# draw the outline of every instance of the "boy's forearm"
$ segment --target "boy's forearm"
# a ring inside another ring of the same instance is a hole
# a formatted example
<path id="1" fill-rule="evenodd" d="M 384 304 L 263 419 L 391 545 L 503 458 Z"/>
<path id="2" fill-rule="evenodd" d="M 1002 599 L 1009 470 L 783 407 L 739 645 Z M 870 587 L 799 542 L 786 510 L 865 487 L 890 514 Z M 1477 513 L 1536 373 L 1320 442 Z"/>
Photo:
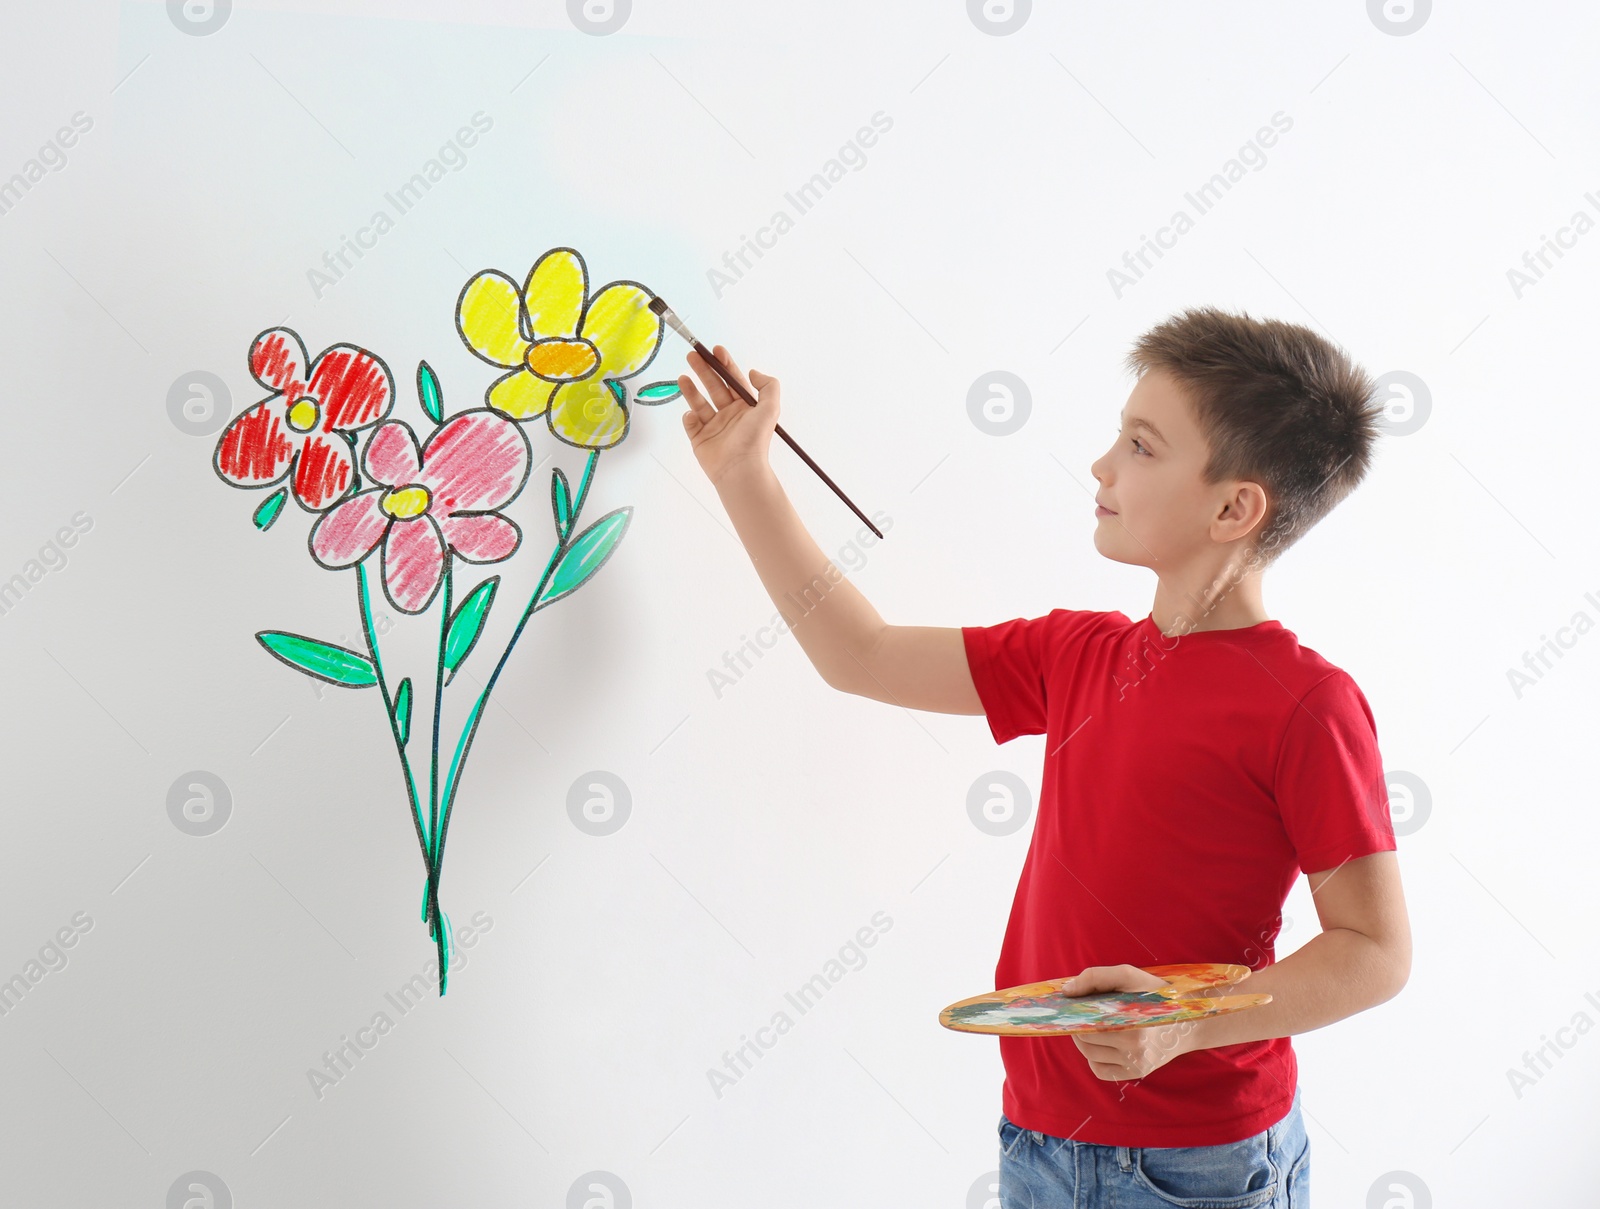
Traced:
<path id="1" fill-rule="evenodd" d="M 1192 1022 L 1185 1046 L 1190 1051 L 1297 1034 L 1319 1028 L 1393 998 L 1406 979 L 1401 961 L 1371 937 L 1351 929 L 1336 928 L 1323 931 L 1298 950 L 1228 989 L 1227 994 L 1272 993 L 1271 1004 Z"/>
<path id="2" fill-rule="evenodd" d="M 770 466 L 764 464 L 716 484 L 717 492 L 766 590 L 813 665 L 828 683 L 841 687 L 849 683 L 884 623 L 879 613 L 819 547 L 805 527 Z"/>

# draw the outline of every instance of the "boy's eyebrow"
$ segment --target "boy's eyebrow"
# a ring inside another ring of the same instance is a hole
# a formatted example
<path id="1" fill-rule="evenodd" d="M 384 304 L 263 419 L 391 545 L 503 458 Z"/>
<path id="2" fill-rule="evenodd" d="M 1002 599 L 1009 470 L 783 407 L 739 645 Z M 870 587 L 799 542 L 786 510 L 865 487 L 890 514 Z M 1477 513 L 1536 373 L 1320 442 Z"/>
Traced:
<path id="1" fill-rule="evenodd" d="M 1130 419 L 1119 417 L 1124 419 L 1124 423 L 1135 428 L 1142 428 L 1162 444 L 1170 444 L 1157 428 L 1147 420 L 1140 417 L 1134 417 Z"/>

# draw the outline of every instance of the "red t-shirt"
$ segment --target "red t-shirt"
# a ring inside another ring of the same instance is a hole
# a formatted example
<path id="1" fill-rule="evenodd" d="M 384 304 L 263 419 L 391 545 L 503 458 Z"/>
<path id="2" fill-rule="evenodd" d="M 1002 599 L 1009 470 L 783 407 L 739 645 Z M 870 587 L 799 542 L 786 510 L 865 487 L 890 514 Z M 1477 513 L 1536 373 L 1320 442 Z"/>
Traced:
<path id="1" fill-rule="evenodd" d="M 1283 903 L 1297 876 L 1396 846 L 1373 717 L 1352 677 L 1307 648 L 1275 619 L 1244 628 L 1164 636 L 1149 616 L 1135 622 L 1120 613 L 1057 609 L 1044 616 L 962 629 L 972 677 L 997 744 L 1028 733 L 1047 735 L 1037 816 L 996 970 L 996 989 L 1075 974 L 1089 965 L 1231 962 L 1259 969 L 1271 964 Z M 1070 1037 L 1001 1037 L 1005 1115 L 1021 1128 L 1103 1145 L 1170 1147 L 1227 1144 L 1264 1130 L 1288 1113 L 1297 1081 L 1297 1063 L 1288 1037 L 1192 1051 L 1134 1081 L 1097 1079 Z"/>

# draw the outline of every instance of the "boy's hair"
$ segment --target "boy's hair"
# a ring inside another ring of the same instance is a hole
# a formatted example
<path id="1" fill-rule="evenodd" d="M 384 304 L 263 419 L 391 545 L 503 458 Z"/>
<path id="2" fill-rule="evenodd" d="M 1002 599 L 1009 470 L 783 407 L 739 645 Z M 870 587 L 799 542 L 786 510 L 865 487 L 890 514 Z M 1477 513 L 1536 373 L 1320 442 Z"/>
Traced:
<path id="1" fill-rule="evenodd" d="M 1184 388 L 1212 452 L 1201 474 L 1208 484 L 1236 478 L 1261 483 L 1267 495 L 1267 517 L 1255 536 L 1253 550 L 1267 566 L 1353 490 L 1370 467 L 1373 441 L 1383 428 L 1384 403 L 1376 399 L 1375 380 L 1334 344 L 1304 326 L 1201 307 L 1187 309 L 1144 333 L 1129 353 L 1126 366 L 1140 376 L 1152 368 L 1168 371 Z"/>

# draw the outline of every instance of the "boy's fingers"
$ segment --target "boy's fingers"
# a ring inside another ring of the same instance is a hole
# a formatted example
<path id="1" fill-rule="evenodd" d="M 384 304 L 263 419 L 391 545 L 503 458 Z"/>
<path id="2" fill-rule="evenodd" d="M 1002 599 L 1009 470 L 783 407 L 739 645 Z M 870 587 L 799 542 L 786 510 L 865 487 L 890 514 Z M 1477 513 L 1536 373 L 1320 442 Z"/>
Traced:
<path id="1" fill-rule="evenodd" d="M 728 405 L 735 397 L 716 372 L 697 351 L 691 350 L 687 355 L 688 362 L 696 375 L 704 385 L 707 396 L 718 410 Z"/>
<path id="2" fill-rule="evenodd" d="M 753 396 L 756 392 L 749 378 L 724 346 L 718 345 L 713 348 L 713 353 L 732 374 Z"/>
<path id="3" fill-rule="evenodd" d="M 776 404 L 779 397 L 780 383 L 775 377 L 765 374 L 758 370 L 752 369 L 750 373 L 750 381 L 759 397 L 764 395 Z"/>
<path id="4" fill-rule="evenodd" d="M 781 413 L 780 396 L 780 382 L 776 377 L 751 369 L 751 381 L 755 385 L 765 424 L 769 423 L 776 427 L 778 417 Z"/>
<path id="5" fill-rule="evenodd" d="M 1140 968 L 1128 965 L 1089 967 L 1066 981 L 1061 990 L 1071 998 L 1095 993 L 1124 991 L 1143 991 L 1160 989 L 1170 985 L 1164 980 Z"/>
<path id="6" fill-rule="evenodd" d="M 1071 1033 L 1078 1050 L 1087 1057 L 1102 1062 L 1114 1060 L 1121 1052 L 1114 1043 L 1099 1039 L 1092 1033 Z"/>
<path id="7" fill-rule="evenodd" d="M 689 375 L 678 375 L 677 382 L 681 392 L 691 411 L 702 423 L 714 417 L 715 410 L 701 393 Z"/>

